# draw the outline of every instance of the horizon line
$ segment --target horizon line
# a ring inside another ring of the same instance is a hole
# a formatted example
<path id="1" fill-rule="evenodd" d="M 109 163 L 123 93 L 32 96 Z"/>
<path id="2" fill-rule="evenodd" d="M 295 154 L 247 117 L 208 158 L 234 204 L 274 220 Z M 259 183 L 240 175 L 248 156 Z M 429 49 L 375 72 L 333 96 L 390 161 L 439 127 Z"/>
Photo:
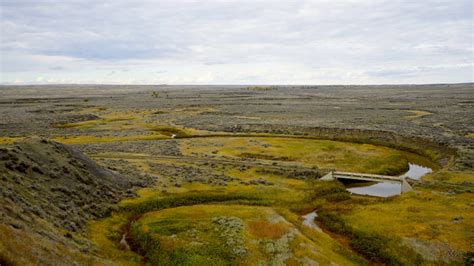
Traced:
<path id="1" fill-rule="evenodd" d="M 379 83 L 357 84 L 250 84 L 252 83 L 244 84 L 246 83 L 240 84 L 162 84 L 141 84 L 107 83 L 50 83 L 52 84 L 36 83 L 21 84 L 13 83 L 0 83 L 0 86 L 15 86 L 19 87 L 34 86 L 275 86 L 279 87 L 288 86 L 409 86 L 418 85 L 416 86 L 433 85 L 453 85 L 474 84 L 474 81 L 466 81 L 468 82 L 438 83 Z"/>

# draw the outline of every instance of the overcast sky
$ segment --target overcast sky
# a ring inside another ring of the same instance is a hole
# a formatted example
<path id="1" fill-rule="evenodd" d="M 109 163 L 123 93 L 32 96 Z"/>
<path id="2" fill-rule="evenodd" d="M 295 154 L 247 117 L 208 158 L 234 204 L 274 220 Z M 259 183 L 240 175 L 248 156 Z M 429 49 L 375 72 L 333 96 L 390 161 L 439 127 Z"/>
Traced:
<path id="1" fill-rule="evenodd" d="M 0 83 L 89 83 L 126 84 L 359 84 L 473 82 L 474 61 L 473 0 L 468 0 L 393 0 L 263 1 L 147 1 L 11 0 L 0 0 L 0 52 L 1 70 Z"/>

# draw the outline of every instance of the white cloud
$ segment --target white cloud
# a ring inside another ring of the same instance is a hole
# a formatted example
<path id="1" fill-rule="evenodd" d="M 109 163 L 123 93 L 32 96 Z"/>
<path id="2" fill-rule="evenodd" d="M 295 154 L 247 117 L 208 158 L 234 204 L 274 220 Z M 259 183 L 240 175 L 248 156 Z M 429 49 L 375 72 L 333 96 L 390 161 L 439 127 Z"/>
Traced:
<path id="1" fill-rule="evenodd" d="M 434 0 L 420 1 L 381 0 L 349 1 L 166 1 L 65 1 L 45 0 L 39 1 L 3 0 L 0 4 L 0 51 L 1 83 L 12 83 L 19 79 L 25 82 L 106 83 L 159 83 L 178 84 L 189 83 L 212 84 L 246 83 L 277 84 L 332 84 L 466 82 L 473 81 L 474 46 L 473 41 L 473 7 L 471 1 Z M 40 82 L 38 76 L 44 77 Z"/>

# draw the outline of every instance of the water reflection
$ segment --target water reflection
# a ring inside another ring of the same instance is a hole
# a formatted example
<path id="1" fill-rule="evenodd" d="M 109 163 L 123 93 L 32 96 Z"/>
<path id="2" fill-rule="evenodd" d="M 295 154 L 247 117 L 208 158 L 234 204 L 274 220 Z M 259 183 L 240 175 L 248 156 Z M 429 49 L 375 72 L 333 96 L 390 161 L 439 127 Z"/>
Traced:
<path id="1" fill-rule="evenodd" d="M 382 197 L 387 197 L 391 196 L 398 195 L 401 193 L 401 184 L 387 183 L 382 182 L 378 183 L 372 184 L 366 186 L 350 187 L 347 188 L 348 191 L 355 194 L 364 195 L 368 195 Z"/>
<path id="2" fill-rule="evenodd" d="M 356 183 L 347 185 L 347 190 L 352 193 L 362 195 L 366 195 L 382 197 L 388 197 L 401 194 L 401 184 L 389 183 L 381 182 L 379 183 L 367 182 L 365 183 Z M 412 179 L 419 180 L 423 176 L 433 171 L 431 168 L 421 166 L 413 163 L 409 163 L 409 170 L 404 174 L 400 177 L 407 177 Z"/>

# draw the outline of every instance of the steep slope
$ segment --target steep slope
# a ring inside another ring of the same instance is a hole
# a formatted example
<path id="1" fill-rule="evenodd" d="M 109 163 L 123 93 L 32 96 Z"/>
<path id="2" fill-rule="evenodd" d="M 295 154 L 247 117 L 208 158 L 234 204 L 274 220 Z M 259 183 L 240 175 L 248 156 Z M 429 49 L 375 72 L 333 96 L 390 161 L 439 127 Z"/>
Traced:
<path id="1" fill-rule="evenodd" d="M 31 138 L 12 145 L 0 147 L 0 236 L 0 264 L 66 264 L 92 262 L 99 259 L 92 256 L 91 244 L 83 236 L 84 231 L 88 220 L 105 216 L 111 212 L 114 204 L 124 197 L 135 195 L 131 188 L 135 185 L 143 185 L 140 181 L 133 181 L 128 178 L 101 167 L 78 151 L 62 144 L 38 138 Z"/>

